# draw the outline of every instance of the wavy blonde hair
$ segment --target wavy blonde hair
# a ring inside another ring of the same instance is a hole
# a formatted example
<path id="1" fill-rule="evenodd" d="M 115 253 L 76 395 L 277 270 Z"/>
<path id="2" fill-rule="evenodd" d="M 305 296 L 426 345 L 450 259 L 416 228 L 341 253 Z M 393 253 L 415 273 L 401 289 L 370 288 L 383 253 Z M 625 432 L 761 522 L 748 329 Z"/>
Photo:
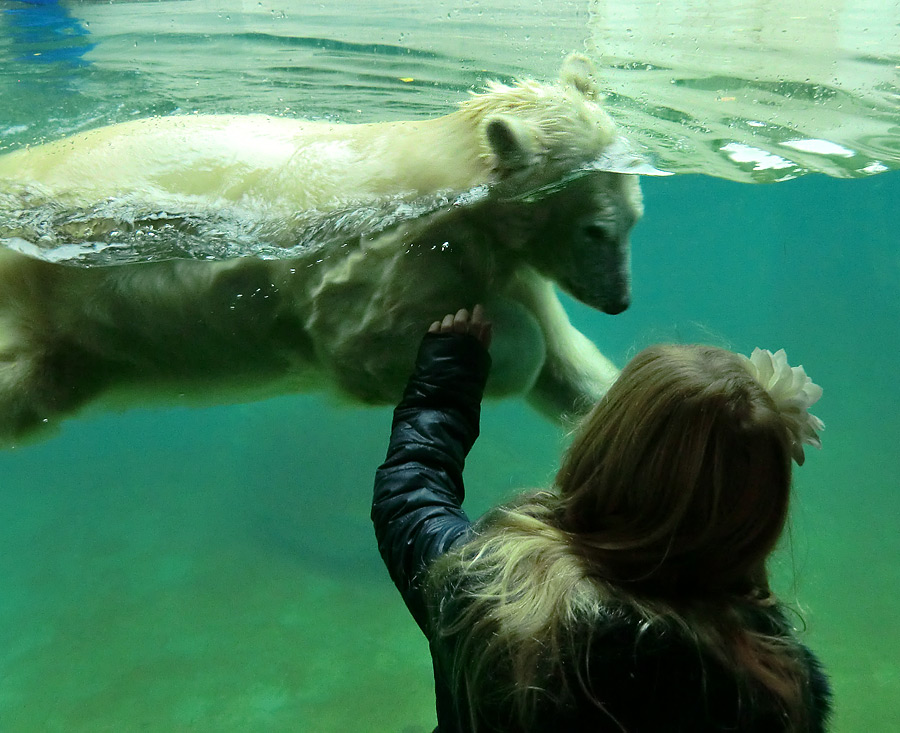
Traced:
<path id="1" fill-rule="evenodd" d="M 582 637 L 601 626 L 614 607 L 636 610 L 645 626 L 671 624 L 733 672 L 750 697 L 759 689 L 769 690 L 794 730 L 804 728 L 807 673 L 796 645 L 783 635 L 753 632 L 750 619 L 777 602 L 769 587 L 766 563 L 787 522 L 791 481 L 790 438 L 774 403 L 732 352 L 700 345 L 660 345 L 643 350 L 626 366 L 616 383 L 583 421 L 564 457 L 551 490 L 528 493 L 484 516 L 473 539 L 436 562 L 428 576 L 436 604 L 435 632 L 453 640 L 453 692 L 468 699 L 473 730 L 487 710 L 511 710 L 509 725 L 526 726 L 539 701 L 564 699 L 574 684 L 590 695 L 588 683 L 564 670 L 584 668 L 577 656 L 588 653 Z"/>

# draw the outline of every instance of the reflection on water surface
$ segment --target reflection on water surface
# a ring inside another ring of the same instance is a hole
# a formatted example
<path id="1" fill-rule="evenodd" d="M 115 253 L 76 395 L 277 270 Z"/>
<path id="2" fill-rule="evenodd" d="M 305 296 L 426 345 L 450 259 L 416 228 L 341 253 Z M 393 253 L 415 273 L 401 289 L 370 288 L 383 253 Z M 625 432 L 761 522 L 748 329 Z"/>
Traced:
<path id="1" fill-rule="evenodd" d="M 366 3 L 364 14 L 343 3 L 286 8 L 270 0 L 258 3 L 166 0 L 152 3 L 71 2 L 48 6 L 19 2 L 6 3 L 0 53 L 0 148 L 11 148 L 103 124 L 147 115 L 200 112 L 266 113 L 354 122 L 440 115 L 489 78 L 554 78 L 562 57 L 571 50 L 587 50 L 600 63 L 609 108 L 632 139 L 669 171 L 702 173 L 747 182 L 773 182 L 817 171 L 838 177 L 863 177 L 900 167 L 900 6 L 892 0 L 843 1 L 691 0 L 617 2 L 605 0 L 521 3 L 509 0 Z"/>

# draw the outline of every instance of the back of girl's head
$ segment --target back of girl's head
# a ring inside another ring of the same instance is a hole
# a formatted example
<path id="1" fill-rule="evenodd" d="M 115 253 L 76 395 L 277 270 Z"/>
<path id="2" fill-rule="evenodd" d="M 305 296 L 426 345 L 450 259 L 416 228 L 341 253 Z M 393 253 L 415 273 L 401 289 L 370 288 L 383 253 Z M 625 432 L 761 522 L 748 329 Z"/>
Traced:
<path id="1" fill-rule="evenodd" d="M 560 524 L 610 581 L 654 593 L 746 592 L 765 580 L 764 564 L 783 530 L 788 510 L 791 475 L 789 435 L 770 396 L 749 373 L 736 354 L 710 346 L 660 345 L 641 351 L 624 369 L 619 379 L 583 422 L 562 463 L 556 482 L 561 494 Z"/>

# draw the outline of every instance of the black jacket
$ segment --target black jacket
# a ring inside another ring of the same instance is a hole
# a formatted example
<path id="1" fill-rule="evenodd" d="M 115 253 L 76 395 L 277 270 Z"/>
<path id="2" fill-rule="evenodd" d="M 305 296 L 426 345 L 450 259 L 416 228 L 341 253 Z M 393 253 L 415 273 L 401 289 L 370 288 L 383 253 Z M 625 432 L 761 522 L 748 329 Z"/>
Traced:
<path id="1" fill-rule="evenodd" d="M 453 700 L 448 684 L 449 642 L 433 634 L 423 585 L 425 572 L 431 562 L 470 534 L 472 525 L 461 507 L 464 498 L 463 471 L 465 458 L 478 436 L 481 399 L 490 364 L 488 353 L 474 337 L 448 334 L 425 336 L 414 373 L 395 412 L 387 458 L 376 474 L 372 513 L 379 550 L 409 610 L 429 641 L 434 664 L 438 731 L 452 733 L 470 730 L 466 700 Z M 740 697 L 735 676 L 689 640 L 674 631 L 645 630 L 636 612 L 612 606 L 585 649 L 591 689 L 600 706 L 574 685 L 575 695 L 568 705 L 540 705 L 528 731 L 662 733 L 698 733 L 728 731 L 776 733 L 785 727 L 765 699 L 752 701 Z M 807 648 L 793 641 L 809 666 L 811 682 L 809 693 L 810 732 L 824 731 L 830 708 L 830 688 L 817 660 Z M 783 629 L 788 636 L 787 623 L 776 611 L 759 619 L 760 630 Z M 478 729 L 512 731 L 512 727 L 483 720 Z"/>

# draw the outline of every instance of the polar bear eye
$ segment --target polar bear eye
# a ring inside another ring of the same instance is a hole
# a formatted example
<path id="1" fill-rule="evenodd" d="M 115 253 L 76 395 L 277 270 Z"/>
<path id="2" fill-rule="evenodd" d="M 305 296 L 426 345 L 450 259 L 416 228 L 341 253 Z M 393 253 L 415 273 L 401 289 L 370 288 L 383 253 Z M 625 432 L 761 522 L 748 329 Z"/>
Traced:
<path id="1" fill-rule="evenodd" d="M 615 238 L 615 230 L 614 225 L 608 222 L 598 221 L 594 221 L 585 225 L 584 230 L 585 235 L 589 238 L 597 240 L 609 240 Z"/>

